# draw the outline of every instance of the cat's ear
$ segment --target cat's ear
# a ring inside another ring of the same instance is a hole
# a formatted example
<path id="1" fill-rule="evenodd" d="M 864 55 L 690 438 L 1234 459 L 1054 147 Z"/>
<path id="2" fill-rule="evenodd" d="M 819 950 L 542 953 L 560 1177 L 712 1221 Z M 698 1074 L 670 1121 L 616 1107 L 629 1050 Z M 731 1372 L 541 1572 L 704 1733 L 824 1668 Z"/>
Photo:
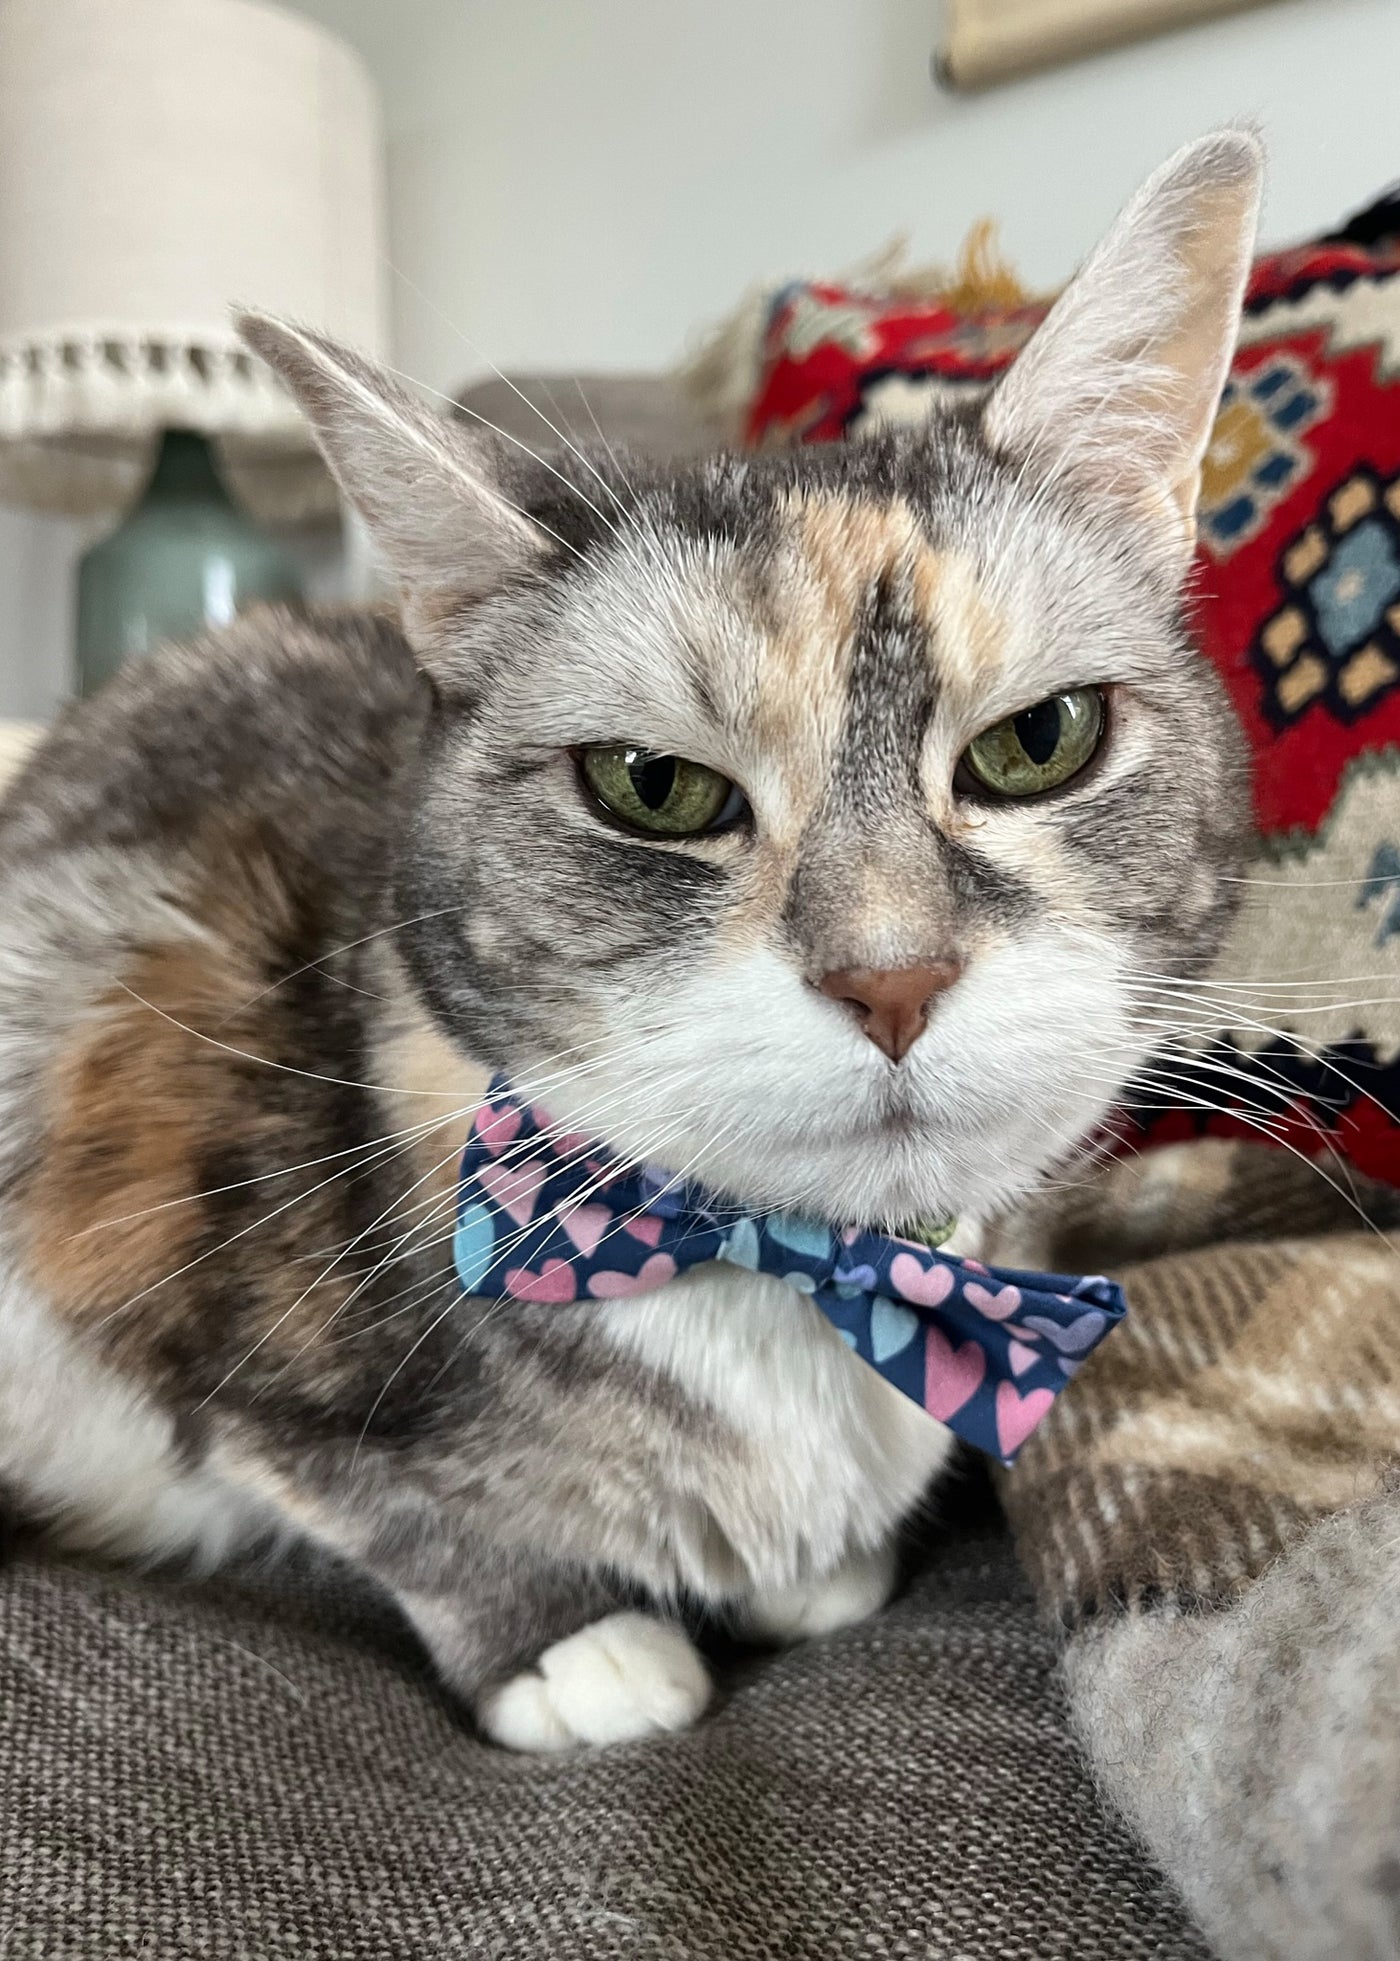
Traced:
<path id="1" fill-rule="evenodd" d="M 1255 235 L 1263 167 L 1262 146 L 1245 131 L 1224 131 L 1186 146 L 1147 182 L 1076 276 L 987 403 L 982 427 L 994 447 L 1031 460 L 1084 493 L 1126 499 L 1173 576 L 1184 573 L 1193 543 L 1202 464 L 1233 351 Z"/>
<path id="2" fill-rule="evenodd" d="M 407 627 L 435 621 L 455 600 L 481 598 L 543 553 L 549 540 L 501 488 L 501 446 L 486 434 L 464 429 L 432 411 L 378 368 L 324 336 L 266 315 L 246 314 L 237 322 L 244 341 L 279 374 L 310 421 L 326 461 L 350 503 L 360 512 L 381 555 L 402 586 Z"/>

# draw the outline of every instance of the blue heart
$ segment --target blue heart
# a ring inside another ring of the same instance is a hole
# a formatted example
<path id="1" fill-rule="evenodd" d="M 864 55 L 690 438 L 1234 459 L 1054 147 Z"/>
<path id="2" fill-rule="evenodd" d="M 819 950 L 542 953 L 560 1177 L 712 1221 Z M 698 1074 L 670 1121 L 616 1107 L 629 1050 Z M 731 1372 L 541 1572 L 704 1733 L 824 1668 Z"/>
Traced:
<path id="1" fill-rule="evenodd" d="M 470 1295 L 478 1289 L 493 1265 L 496 1241 L 491 1211 L 479 1204 L 471 1204 L 462 1211 L 455 1231 L 453 1247 L 455 1267 L 463 1289 Z"/>
<path id="2" fill-rule="evenodd" d="M 759 1264 L 759 1243 L 757 1227 L 752 1219 L 743 1218 L 734 1225 L 719 1252 L 719 1258 L 752 1271 L 757 1271 Z"/>
<path id="3" fill-rule="evenodd" d="M 766 1221 L 766 1230 L 776 1243 L 799 1256 L 820 1260 L 830 1258 L 833 1248 L 833 1233 L 829 1227 L 819 1222 L 807 1221 L 793 1214 L 777 1213 Z"/>
<path id="4" fill-rule="evenodd" d="M 1061 1354 L 1080 1355 L 1087 1352 L 1099 1338 L 1107 1324 L 1107 1316 L 1097 1309 L 1090 1309 L 1078 1315 L 1067 1327 L 1042 1316 L 1023 1315 L 1024 1325 L 1050 1341 Z"/>
<path id="5" fill-rule="evenodd" d="M 851 1350 L 856 1350 L 858 1346 L 858 1337 L 855 1331 L 843 1328 L 837 1330 L 842 1339 Z"/>
<path id="6" fill-rule="evenodd" d="M 814 1277 L 800 1270 L 792 1270 L 783 1275 L 784 1282 L 809 1295 L 816 1293 L 818 1283 Z"/>
<path id="7" fill-rule="evenodd" d="M 909 1308 L 879 1297 L 873 1304 L 870 1323 L 872 1352 L 875 1364 L 881 1364 L 904 1350 L 914 1338 L 919 1326 L 918 1318 Z"/>

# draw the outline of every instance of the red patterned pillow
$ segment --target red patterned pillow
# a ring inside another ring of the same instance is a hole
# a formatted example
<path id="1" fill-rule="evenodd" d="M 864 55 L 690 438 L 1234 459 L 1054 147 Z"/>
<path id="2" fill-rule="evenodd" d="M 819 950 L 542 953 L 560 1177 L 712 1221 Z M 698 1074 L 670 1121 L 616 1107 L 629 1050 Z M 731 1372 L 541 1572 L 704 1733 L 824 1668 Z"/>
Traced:
<path id="1" fill-rule="evenodd" d="M 1360 1169 L 1400 1185 L 1400 198 L 1390 198 L 1329 239 L 1260 260 L 1250 284 L 1237 354 L 1204 470 L 1195 614 L 1202 646 L 1223 675 L 1253 750 L 1255 802 L 1261 845 L 1242 915 L 1206 994 L 1233 1007 L 1230 1035 L 1201 1062 L 1191 1094 L 1148 1104 L 1143 1125 L 1154 1138 L 1271 1132 L 1313 1156 L 1330 1144 Z M 836 284 L 802 283 L 783 289 L 771 303 L 746 434 L 753 445 L 850 437 L 878 422 L 921 420 L 932 402 L 986 385 L 1014 357 L 1047 309 L 1039 303 L 964 312 L 936 299 L 886 299 Z"/>

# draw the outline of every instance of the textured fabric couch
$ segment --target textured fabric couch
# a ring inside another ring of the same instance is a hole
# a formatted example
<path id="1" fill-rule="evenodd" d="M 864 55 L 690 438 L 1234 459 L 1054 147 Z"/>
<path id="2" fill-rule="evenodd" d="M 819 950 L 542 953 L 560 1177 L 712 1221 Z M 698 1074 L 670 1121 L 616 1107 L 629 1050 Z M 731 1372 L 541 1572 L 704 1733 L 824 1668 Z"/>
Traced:
<path id="1" fill-rule="evenodd" d="M 228 1961 L 732 1961 L 1140 1961 L 1200 1961 L 1208 1952 L 1168 1888 L 1099 1801 L 1071 1736 L 1057 1676 L 1057 1638 L 1035 1609 L 984 1479 L 969 1469 L 911 1549 L 909 1586 L 883 1615 L 856 1630 L 778 1655 L 717 1653 L 721 1695 L 696 1733 L 592 1755 L 529 1761 L 484 1747 L 434 1685 L 421 1651 L 390 1605 L 341 1570 L 312 1560 L 197 1586 L 61 1563 L 22 1541 L 8 1545 L 0 1574 L 0 1955 L 6 1961 L 219 1958 Z M 586 381 L 587 410 L 572 382 L 555 378 L 537 394 L 550 420 L 661 450 L 703 447 L 707 432 L 666 382 Z M 468 407 L 533 444 L 542 428 L 510 388 L 494 382 L 468 396 Z"/>
<path id="2" fill-rule="evenodd" d="M 877 1620 L 783 1655 L 721 1658 L 721 1697 L 696 1733 L 589 1756 L 525 1760 L 483 1746 L 436 1689 L 417 1645 L 387 1604 L 340 1572 L 312 1564 L 194 1586 L 102 1573 L 13 1549 L 0 1577 L 0 1953 L 6 1960 L 341 1961 L 835 1961 L 857 1956 L 903 1961 L 1197 1961 L 1207 1953 L 1167 1890 L 1100 1806 L 1066 1726 L 1056 1674 L 1056 1641 L 1032 1605 L 996 1517 L 978 1486 L 953 1495 L 952 1514 L 918 1551 L 908 1591 Z"/>

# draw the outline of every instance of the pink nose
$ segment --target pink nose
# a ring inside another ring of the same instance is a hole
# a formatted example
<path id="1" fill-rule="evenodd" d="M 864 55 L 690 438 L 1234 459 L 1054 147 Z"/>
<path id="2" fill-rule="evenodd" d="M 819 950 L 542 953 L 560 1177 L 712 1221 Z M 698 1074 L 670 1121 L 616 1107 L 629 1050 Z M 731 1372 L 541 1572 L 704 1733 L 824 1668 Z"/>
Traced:
<path id="1" fill-rule="evenodd" d="M 960 960 L 946 959 L 925 964 L 890 970 L 860 968 L 828 972 L 817 985 L 822 993 L 848 1007 L 860 1024 L 865 1034 L 894 1064 L 901 1061 L 925 1029 L 931 1002 L 955 983 L 963 970 Z"/>

